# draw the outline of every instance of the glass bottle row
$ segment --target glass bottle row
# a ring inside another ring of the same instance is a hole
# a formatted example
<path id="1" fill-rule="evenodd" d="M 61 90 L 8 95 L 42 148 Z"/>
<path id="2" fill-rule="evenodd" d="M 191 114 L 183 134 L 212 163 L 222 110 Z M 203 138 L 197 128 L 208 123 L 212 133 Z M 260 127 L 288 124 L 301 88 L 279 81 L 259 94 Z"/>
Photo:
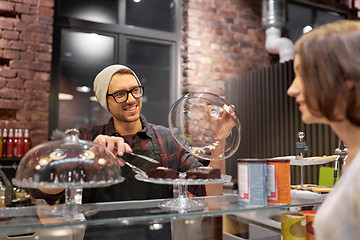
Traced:
<path id="1" fill-rule="evenodd" d="M 13 128 L 8 129 L 4 128 L 6 129 L 0 129 L 0 157 L 5 158 L 17 158 L 22 157 L 28 152 L 31 147 L 31 143 L 29 135 L 29 130 L 27 129 L 11 129 Z"/>

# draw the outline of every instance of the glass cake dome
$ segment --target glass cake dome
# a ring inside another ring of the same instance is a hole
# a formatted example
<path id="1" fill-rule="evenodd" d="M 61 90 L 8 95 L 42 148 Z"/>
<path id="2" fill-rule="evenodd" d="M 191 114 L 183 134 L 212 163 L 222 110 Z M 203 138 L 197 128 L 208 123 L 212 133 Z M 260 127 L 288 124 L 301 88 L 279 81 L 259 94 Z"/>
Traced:
<path id="1" fill-rule="evenodd" d="M 59 215 L 69 221 L 73 221 L 78 214 L 94 214 L 97 210 L 96 206 L 87 204 L 82 204 L 82 188 L 104 187 L 123 182 L 125 177 L 122 177 L 120 164 L 114 154 L 101 145 L 90 141 L 80 140 L 78 137 L 79 131 L 76 129 L 70 129 L 65 132 L 66 136 L 64 140 L 51 141 L 37 145 L 24 155 L 18 166 L 15 177 L 12 181 L 14 185 L 24 188 L 38 188 L 43 191 L 48 188 L 53 189 L 59 189 L 64 188 L 65 192 L 65 204 L 61 205 L 47 206 L 41 206 L 37 209 L 41 215 L 46 215 L 55 216 Z"/>
<path id="2" fill-rule="evenodd" d="M 107 150 L 101 145 L 90 141 L 80 140 L 78 137 L 79 131 L 75 129 L 70 129 L 66 131 L 66 136 L 64 140 L 51 141 L 37 145 L 28 152 L 21 160 L 17 169 L 15 178 L 12 181 L 15 186 L 26 188 L 79 188 L 100 187 L 112 185 L 123 181 L 120 165 L 114 154 Z"/>
<path id="3" fill-rule="evenodd" d="M 222 160 L 230 157 L 236 152 L 240 144 L 241 134 L 241 128 L 240 121 L 234 107 L 227 102 L 222 98 L 212 93 L 200 92 L 186 94 L 175 102 L 171 107 L 168 118 L 169 123 L 169 127 L 174 137 L 183 148 L 194 156 L 203 160 Z M 220 136 L 213 136 L 217 130 L 224 130 L 220 138 L 225 139 L 225 143 L 218 140 Z M 217 149 L 218 147 L 220 151 L 213 151 Z"/>

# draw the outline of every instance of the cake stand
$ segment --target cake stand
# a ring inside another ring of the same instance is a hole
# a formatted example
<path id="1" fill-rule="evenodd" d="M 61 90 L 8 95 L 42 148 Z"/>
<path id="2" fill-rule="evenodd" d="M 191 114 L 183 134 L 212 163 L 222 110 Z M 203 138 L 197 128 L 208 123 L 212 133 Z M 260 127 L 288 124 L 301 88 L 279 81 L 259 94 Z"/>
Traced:
<path id="1" fill-rule="evenodd" d="M 241 134 L 241 124 L 234 106 L 230 104 L 222 98 L 214 94 L 206 92 L 195 92 L 188 93 L 179 99 L 171 106 L 168 117 L 169 128 L 173 137 L 180 145 L 185 150 L 198 159 L 208 161 L 214 161 L 225 160 L 233 155 L 237 150 L 240 144 Z M 160 184 L 179 185 L 180 195 L 175 199 L 166 200 L 161 203 L 160 207 L 165 209 L 176 210 L 182 213 L 185 212 L 204 209 L 207 205 L 201 201 L 188 198 L 187 193 L 188 185 L 220 184 L 231 181 L 231 176 L 223 174 L 220 179 L 198 179 L 196 180 L 183 178 L 186 173 L 180 173 L 180 178 L 176 179 L 160 179 L 148 178 L 138 174 L 134 176 L 139 180 Z M 213 133 L 216 132 L 216 137 Z"/>
<path id="2" fill-rule="evenodd" d="M 11 182 L 15 185 L 22 188 L 65 189 L 65 204 L 39 208 L 44 210 L 40 214 L 47 215 L 61 215 L 67 220 L 71 220 L 80 213 L 87 215 L 97 212 L 95 205 L 82 205 L 82 188 L 104 187 L 123 182 L 124 178 L 121 174 L 121 169 L 120 164 L 114 154 L 97 143 L 78 139 L 79 130 L 74 129 L 70 129 L 66 131 L 66 138 L 63 140 L 52 141 L 40 144 L 31 149 L 21 160 L 17 169 L 15 177 Z"/>
<path id="3" fill-rule="evenodd" d="M 338 161 L 340 155 L 330 155 L 332 156 L 314 157 L 310 157 L 299 159 L 295 156 L 276 157 L 272 159 L 278 160 L 285 159 L 289 159 L 290 161 L 290 165 L 295 166 L 299 166 L 300 168 L 300 187 L 302 188 L 304 185 L 304 178 L 303 167 L 305 166 L 316 165 L 320 165 L 335 161 Z"/>
<path id="4" fill-rule="evenodd" d="M 217 184 L 230 182 L 232 177 L 229 175 L 222 174 L 220 179 L 185 179 L 185 173 L 180 173 L 180 178 L 176 179 L 149 178 L 145 176 L 140 174 L 136 174 L 135 177 L 138 180 L 151 183 L 159 184 L 178 185 L 179 187 L 180 193 L 178 197 L 174 199 L 165 200 L 159 203 L 159 207 L 165 209 L 176 211 L 180 213 L 185 213 L 191 211 L 202 210 L 206 208 L 207 204 L 200 200 L 191 199 L 187 195 L 187 191 L 188 185 L 194 185 Z"/>

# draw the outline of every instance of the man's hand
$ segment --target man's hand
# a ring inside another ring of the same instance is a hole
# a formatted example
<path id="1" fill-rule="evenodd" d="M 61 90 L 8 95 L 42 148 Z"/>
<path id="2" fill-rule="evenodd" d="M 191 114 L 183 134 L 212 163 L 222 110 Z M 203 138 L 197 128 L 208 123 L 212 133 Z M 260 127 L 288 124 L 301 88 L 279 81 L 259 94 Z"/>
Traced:
<path id="1" fill-rule="evenodd" d="M 222 174 L 226 174 L 226 168 L 225 161 L 223 158 L 224 156 L 225 145 L 226 139 L 229 135 L 232 129 L 236 124 L 235 122 L 237 119 L 234 109 L 231 105 L 231 107 L 225 105 L 217 110 L 219 111 L 213 116 L 211 111 L 214 111 L 210 105 L 208 108 L 208 113 L 210 121 L 210 128 L 213 133 L 213 140 L 215 144 L 216 142 L 216 146 L 211 152 L 211 160 L 223 159 L 221 161 L 211 161 L 209 166 L 215 168 L 220 168 Z M 206 192 L 208 196 L 214 196 L 222 194 L 223 184 L 208 184 L 204 187 L 206 187 Z"/>
<path id="2" fill-rule="evenodd" d="M 98 135 L 94 140 L 94 142 L 99 144 L 103 146 L 110 151 L 116 156 L 123 156 L 124 152 L 132 152 L 132 150 L 130 146 L 126 143 L 125 143 L 123 138 L 121 137 L 110 136 L 104 135 Z M 119 162 L 121 166 L 125 165 L 123 161 L 119 161 Z"/>
<path id="3" fill-rule="evenodd" d="M 235 126 L 235 122 L 232 118 L 236 119 L 237 118 L 233 107 L 231 106 L 224 105 L 223 107 L 218 110 L 219 112 L 217 117 L 213 117 L 210 112 L 212 107 L 208 105 L 208 114 L 210 118 L 210 128 L 213 133 L 213 135 L 214 139 L 219 140 L 224 140 L 228 137 L 230 133 L 232 128 Z"/>

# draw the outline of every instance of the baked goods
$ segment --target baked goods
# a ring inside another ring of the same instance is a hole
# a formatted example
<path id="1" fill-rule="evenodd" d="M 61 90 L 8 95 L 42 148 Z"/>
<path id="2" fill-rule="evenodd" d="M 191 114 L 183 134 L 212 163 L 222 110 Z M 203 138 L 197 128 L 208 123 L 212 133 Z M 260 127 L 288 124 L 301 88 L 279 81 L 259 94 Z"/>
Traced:
<path id="1" fill-rule="evenodd" d="M 310 191 L 312 187 L 316 187 L 318 185 L 312 184 L 303 184 L 303 186 L 299 185 L 291 185 L 291 189 L 297 190 Z"/>
<path id="2" fill-rule="evenodd" d="M 220 168 L 202 167 L 197 168 L 191 169 L 186 172 L 186 179 L 217 179 L 221 178 L 221 172 Z"/>
<path id="3" fill-rule="evenodd" d="M 291 189 L 295 190 L 308 191 L 309 191 L 321 193 L 328 193 L 333 189 L 332 187 L 320 186 L 313 184 L 306 184 L 305 186 L 304 184 L 302 188 L 300 185 L 293 185 L 292 184 Z"/>
<path id="4" fill-rule="evenodd" d="M 155 178 L 172 179 L 177 179 L 179 175 L 179 172 L 176 170 L 163 167 L 159 167 L 151 169 L 150 169 L 147 171 L 146 172 L 149 178 Z"/>
<path id="5" fill-rule="evenodd" d="M 330 187 L 324 187 L 319 186 L 311 188 L 312 193 L 313 192 L 328 193 L 333 189 Z"/>
<path id="6" fill-rule="evenodd" d="M 332 159 L 337 160 L 335 159 L 341 156 L 337 155 L 333 155 L 329 156 L 324 155 L 324 156 L 316 158 L 315 158 L 309 160 L 316 161 L 321 160 Z"/>

